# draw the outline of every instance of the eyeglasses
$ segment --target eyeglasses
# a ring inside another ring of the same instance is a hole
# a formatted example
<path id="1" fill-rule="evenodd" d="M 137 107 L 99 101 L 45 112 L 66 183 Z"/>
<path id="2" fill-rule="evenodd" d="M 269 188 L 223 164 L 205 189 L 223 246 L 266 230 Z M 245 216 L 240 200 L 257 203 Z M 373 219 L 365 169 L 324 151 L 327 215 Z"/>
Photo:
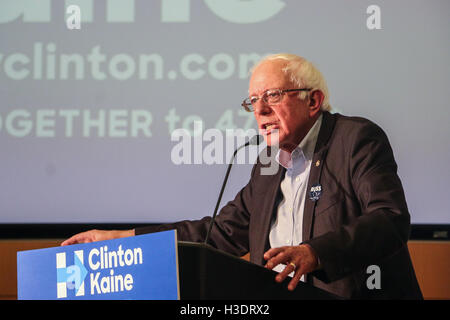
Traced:
<path id="1" fill-rule="evenodd" d="M 300 89 L 288 89 L 284 90 L 280 89 L 271 89 L 266 91 L 260 96 L 252 96 L 245 99 L 241 104 L 247 112 L 253 112 L 255 109 L 255 105 L 261 98 L 264 103 L 272 106 L 280 102 L 283 96 L 286 92 L 303 91 L 308 91 L 313 90 L 310 88 L 304 88 Z"/>

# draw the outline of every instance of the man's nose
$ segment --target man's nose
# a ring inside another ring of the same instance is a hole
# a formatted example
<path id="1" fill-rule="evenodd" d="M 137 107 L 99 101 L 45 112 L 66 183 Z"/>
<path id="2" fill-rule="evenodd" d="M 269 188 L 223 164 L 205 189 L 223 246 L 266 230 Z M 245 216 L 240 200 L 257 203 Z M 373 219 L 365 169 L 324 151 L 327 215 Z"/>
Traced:
<path id="1" fill-rule="evenodd" d="M 253 106 L 254 110 L 254 112 L 258 115 L 266 115 L 271 113 L 272 112 L 272 108 L 266 103 L 260 100 Z"/>

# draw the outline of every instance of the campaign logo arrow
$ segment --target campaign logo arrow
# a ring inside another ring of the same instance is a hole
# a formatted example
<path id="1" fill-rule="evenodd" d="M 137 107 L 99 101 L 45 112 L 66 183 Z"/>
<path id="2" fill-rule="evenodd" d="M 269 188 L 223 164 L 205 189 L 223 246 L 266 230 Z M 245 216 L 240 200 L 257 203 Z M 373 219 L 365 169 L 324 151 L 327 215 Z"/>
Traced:
<path id="1" fill-rule="evenodd" d="M 66 289 L 75 289 L 75 295 L 80 296 L 84 295 L 84 280 L 86 277 L 88 272 L 84 265 L 83 258 L 83 250 L 78 250 L 74 252 L 74 264 L 67 267 L 57 268 L 57 283 L 66 283 Z"/>

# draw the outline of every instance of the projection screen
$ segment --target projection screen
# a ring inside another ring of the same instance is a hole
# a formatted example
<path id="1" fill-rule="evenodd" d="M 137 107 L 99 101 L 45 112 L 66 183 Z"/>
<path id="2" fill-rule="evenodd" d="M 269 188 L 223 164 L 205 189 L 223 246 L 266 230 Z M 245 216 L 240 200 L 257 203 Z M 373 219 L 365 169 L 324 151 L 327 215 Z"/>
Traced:
<path id="1" fill-rule="evenodd" d="M 244 111 L 240 105 L 248 93 L 249 71 L 255 62 L 267 54 L 281 52 L 295 53 L 313 62 L 322 72 L 327 80 L 333 112 L 369 118 L 383 128 L 391 141 L 413 222 L 417 224 L 449 224 L 450 136 L 449 116 L 450 58 L 450 2 L 446 0 L 351 1 L 249 0 L 163 0 L 159 1 L 101 0 L 2 0 L 0 4 L 0 155 L 0 224 L 41 223 L 157 223 L 199 218 L 212 214 L 230 156 L 229 150 L 242 143 L 237 136 L 227 135 L 227 129 L 256 130 L 257 126 L 252 114 Z M 233 168 L 222 202 L 227 203 L 247 183 L 258 148 L 251 147 Z M 183 129 L 200 138 L 190 154 L 176 155 L 181 142 L 173 133 Z M 207 148 L 213 140 L 207 133 L 209 128 L 221 133 L 223 148 L 207 155 Z"/>

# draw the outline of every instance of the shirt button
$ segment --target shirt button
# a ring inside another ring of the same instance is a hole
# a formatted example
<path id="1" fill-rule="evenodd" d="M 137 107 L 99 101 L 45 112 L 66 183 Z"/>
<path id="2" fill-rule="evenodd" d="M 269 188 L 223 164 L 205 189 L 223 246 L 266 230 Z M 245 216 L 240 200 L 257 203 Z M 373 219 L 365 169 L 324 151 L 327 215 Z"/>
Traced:
<path id="1" fill-rule="evenodd" d="M 295 181 L 298 182 L 300 179 L 300 177 L 296 177 Z"/>

